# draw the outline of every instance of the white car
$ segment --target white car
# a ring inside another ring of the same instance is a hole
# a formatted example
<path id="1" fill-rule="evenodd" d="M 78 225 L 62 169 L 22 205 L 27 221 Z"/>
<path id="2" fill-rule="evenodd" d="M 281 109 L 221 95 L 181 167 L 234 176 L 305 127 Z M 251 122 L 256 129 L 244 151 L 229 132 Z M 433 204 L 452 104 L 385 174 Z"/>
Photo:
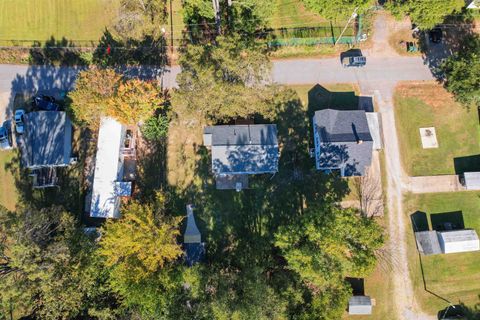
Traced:
<path id="1" fill-rule="evenodd" d="M 21 109 L 19 109 L 15 111 L 14 119 L 15 123 L 15 129 L 18 135 L 19 134 L 23 134 L 24 130 L 24 118 L 25 110 Z"/>

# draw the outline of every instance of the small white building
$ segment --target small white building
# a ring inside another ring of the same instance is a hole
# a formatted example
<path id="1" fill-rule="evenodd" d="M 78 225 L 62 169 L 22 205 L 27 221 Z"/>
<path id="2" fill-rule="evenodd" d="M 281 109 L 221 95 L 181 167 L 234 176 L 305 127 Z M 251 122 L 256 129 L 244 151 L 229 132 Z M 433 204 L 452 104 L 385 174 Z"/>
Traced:
<path id="1" fill-rule="evenodd" d="M 473 0 L 467 7 L 467 9 L 480 9 L 480 1 L 478 0 Z"/>
<path id="2" fill-rule="evenodd" d="M 443 253 L 454 253 L 476 251 L 480 250 L 480 244 L 478 236 L 475 230 L 471 229 L 464 229 L 462 230 L 457 230 L 443 231 L 437 232 L 440 246 Z"/>
<path id="3" fill-rule="evenodd" d="M 120 196 L 131 196 L 131 182 L 127 182 L 123 181 L 123 162 L 124 158 L 122 153 L 125 133 L 125 127 L 113 118 L 105 117 L 101 119 L 98 137 L 92 195 L 90 211 L 90 217 L 99 218 L 119 218 Z"/>
<path id="4" fill-rule="evenodd" d="M 352 296 L 349 300 L 348 311 L 349 315 L 368 315 L 372 314 L 372 299 L 368 296 Z"/>
<path id="5" fill-rule="evenodd" d="M 480 172 L 465 172 L 463 175 L 463 183 L 467 190 L 480 190 Z"/>

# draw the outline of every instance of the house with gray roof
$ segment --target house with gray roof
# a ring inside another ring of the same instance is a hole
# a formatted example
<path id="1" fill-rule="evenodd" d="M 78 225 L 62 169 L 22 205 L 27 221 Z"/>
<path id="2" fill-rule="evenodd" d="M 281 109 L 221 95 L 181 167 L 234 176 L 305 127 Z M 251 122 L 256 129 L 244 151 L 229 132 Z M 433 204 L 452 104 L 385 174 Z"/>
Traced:
<path id="1" fill-rule="evenodd" d="M 71 158 L 72 142 L 72 125 L 68 117 L 65 112 L 53 111 L 37 111 L 24 114 L 24 133 L 18 137 L 17 142 L 21 151 L 21 161 L 22 165 L 30 170 L 30 176 L 32 179 L 32 186 L 35 188 L 44 188 L 57 186 L 57 168 L 70 165 L 74 159 Z"/>
<path id="2" fill-rule="evenodd" d="M 38 111 L 24 114 L 25 130 L 23 137 L 25 145 L 23 159 L 27 168 L 32 169 L 47 167 L 60 167 L 69 165 L 71 160 L 72 132 L 72 126 L 70 120 L 65 112 L 53 111 Z"/>
<path id="3" fill-rule="evenodd" d="M 315 150 L 316 169 L 327 171 L 339 170 L 341 175 L 346 177 L 351 176 L 360 176 L 364 175 L 366 168 L 371 165 L 372 157 L 372 152 L 374 148 L 374 140 L 371 135 L 366 113 L 364 110 L 340 110 L 327 109 L 316 111 L 313 119 L 313 123 Z"/>
<path id="4" fill-rule="evenodd" d="M 224 189 L 218 183 L 218 179 L 222 180 L 228 185 L 234 185 L 237 190 L 239 186 L 238 183 L 244 184 L 247 176 L 257 174 L 275 174 L 278 170 L 279 150 L 277 136 L 277 127 L 273 124 L 255 124 L 250 125 L 228 125 L 210 126 L 205 128 L 203 136 L 204 140 L 204 145 L 211 148 L 212 162 L 212 170 L 217 179 L 217 187 Z M 230 187 L 225 187 L 225 189 L 230 189 Z"/>

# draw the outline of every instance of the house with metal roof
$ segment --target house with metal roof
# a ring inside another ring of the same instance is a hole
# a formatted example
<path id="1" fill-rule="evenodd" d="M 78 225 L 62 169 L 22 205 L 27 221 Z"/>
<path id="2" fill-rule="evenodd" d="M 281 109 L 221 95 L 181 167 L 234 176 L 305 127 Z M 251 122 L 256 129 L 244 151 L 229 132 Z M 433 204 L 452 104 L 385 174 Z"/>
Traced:
<path id="1" fill-rule="evenodd" d="M 353 176 L 360 176 L 364 175 L 365 171 L 371 164 L 374 145 L 378 148 L 382 145 L 379 141 L 375 142 L 370 131 L 370 127 L 378 127 L 378 123 L 373 123 L 369 124 L 365 110 L 345 110 L 323 109 L 325 110 L 316 111 L 313 118 L 313 123 L 316 166 L 317 170 L 330 171 L 338 170 L 342 176 L 346 177 Z M 369 117 L 373 120 L 378 122 L 378 118 L 374 117 Z"/>
<path id="2" fill-rule="evenodd" d="M 254 124 L 250 125 L 222 125 L 205 127 L 203 137 L 204 145 L 211 148 L 212 162 L 212 170 L 217 180 L 217 187 L 220 189 L 241 189 L 246 187 L 247 179 L 247 175 L 262 174 L 273 174 L 278 171 L 279 151 L 277 136 L 277 127 L 273 124 Z"/>
<path id="3" fill-rule="evenodd" d="M 124 166 L 125 158 L 131 154 L 131 146 L 126 147 L 127 135 L 125 126 L 113 118 L 105 117 L 101 119 L 98 137 L 91 199 L 90 212 L 90 217 L 97 218 L 120 218 L 120 202 L 121 197 L 127 197 L 131 195 L 132 189 L 131 181 L 125 181 L 124 176 Z"/>

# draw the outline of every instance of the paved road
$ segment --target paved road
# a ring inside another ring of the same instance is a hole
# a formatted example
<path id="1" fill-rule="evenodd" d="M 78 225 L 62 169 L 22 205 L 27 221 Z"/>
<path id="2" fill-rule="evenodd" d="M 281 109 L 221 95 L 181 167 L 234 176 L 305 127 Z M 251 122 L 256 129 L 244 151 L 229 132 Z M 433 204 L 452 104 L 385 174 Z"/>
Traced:
<path id="1" fill-rule="evenodd" d="M 357 69 L 345 69 L 340 64 L 339 58 L 317 59 L 279 60 L 273 62 L 272 69 L 272 81 L 282 84 L 302 84 L 363 82 L 368 81 L 369 83 L 394 82 L 406 80 L 434 80 L 433 76 L 420 57 L 397 57 L 393 58 L 383 57 L 368 57 L 367 67 Z M 5 114 L 10 118 L 14 92 L 27 92 L 32 93 L 38 91 L 56 93 L 69 90 L 73 87 L 75 79 L 80 69 L 75 67 L 61 67 L 6 65 L 0 65 L 0 120 L 3 121 Z M 178 86 L 175 79 L 180 70 L 179 66 L 174 66 L 165 70 L 161 78 L 164 87 L 170 88 Z M 128 73 L 141 74 L 147 77 L 158 73 L 156 69 L 145 67 L 141 69 L 135 68 L 128 69 Z"/>

